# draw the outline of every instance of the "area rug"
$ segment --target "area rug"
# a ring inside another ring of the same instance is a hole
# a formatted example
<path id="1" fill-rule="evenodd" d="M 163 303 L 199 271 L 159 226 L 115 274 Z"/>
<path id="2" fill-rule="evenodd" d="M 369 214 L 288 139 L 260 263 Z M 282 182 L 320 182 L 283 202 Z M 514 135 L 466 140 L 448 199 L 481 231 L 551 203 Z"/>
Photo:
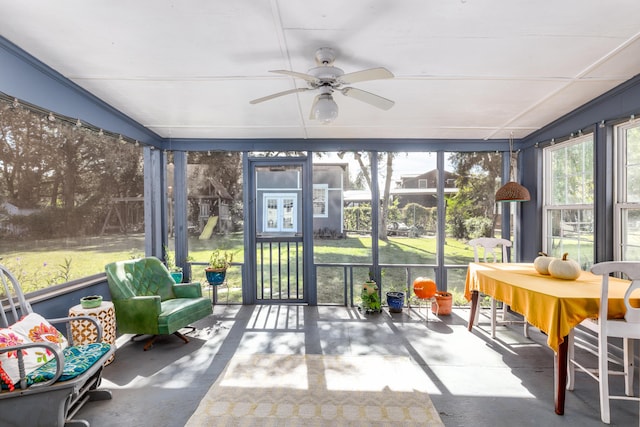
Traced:
<path id="1" fill-rule="evenodd" d="M 393 356 L 261 355 L 237 355 L 232 358 L 216 382 L 209 390 L 185 426 L 192 427 L 214 426 L 219 427 L 252 427 L 275 426 L 282 427 L 347 426 L 351 427 L 412 426 L 444 426 L 426 391 L 426 385 L 429 381 L 424 371 L 407 357 Z"/>

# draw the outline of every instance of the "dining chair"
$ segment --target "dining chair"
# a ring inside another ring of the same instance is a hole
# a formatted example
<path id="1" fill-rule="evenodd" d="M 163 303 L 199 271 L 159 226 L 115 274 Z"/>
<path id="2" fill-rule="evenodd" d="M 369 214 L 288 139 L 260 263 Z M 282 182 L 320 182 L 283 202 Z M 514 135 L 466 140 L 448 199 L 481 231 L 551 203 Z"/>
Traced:
<path id="1" fill-rule="evenodd" d="M 474 249 L 474 262 L 480 262 L 480 253 L 479 249 L 482 249 L 482 262 L 509 262 L 508 248 L 512 247 L 512 242 L 506 239 L 498 238 L 480 237 L 469 241 L 468 244 Z M 515 324 L 524 324 L 524 333 L 525 337 L 529 338 L 529 325 L 526 319 L 522 321 L 518 320 L 507 320 L 508 305 L 503 303 L 501 314 L 501 320 L 497 321 L 497 300 L 491 297 L 491 337 L 496 338 L 496 327 L 499 323 L 500 325 Z M 479 320 L 479 314 L 480 310 L 476 310 L 476 314 L 473 321 L 476 325 Z"/>
<path id="2" fill-rule="evenodd" d="M 640 339 L 640 307 L 631 306 L 630 299 L 634 291 L 640 288 L 640 262 L 630 261 L 613 261 L 594 264 L 591 269 L 592 274 L 602 275 L 599 315 L 597 319 L 587 319 L 580 324 L 597 334 L 598 348 L 598 368 L 594 369 L 584 365 L 575 359 L 575 343 L 573 331 L 569 334 L 568 363 L 568 374 L 567 389 L 573 390 L 575 383 L 575 372 L 576 368 L 586 373 L 599 383 L 600 409 L 602 422 L 610 424 L 610 399 L 640 401 L 640 397 L 633 396 L 634 352 L 633 339 Z M 620 319 L 608 318 L 608 286 L 610 274 L 621 273 L 624 278 L 631 280 L 624 297 L 624 303 L 626 310 L 624 318 Z M 609 337 L 621 338 L 623 345 L 623 358 L 622 369 L 609 369 L 610 356 L 609 351 Z M 609 388 L 609 374 L 614 375 L 623 375 L 625 382 L 625 394 L 611 395 Z M 632 299 L 637 299 L 639 295 L 637 291 Z"/>

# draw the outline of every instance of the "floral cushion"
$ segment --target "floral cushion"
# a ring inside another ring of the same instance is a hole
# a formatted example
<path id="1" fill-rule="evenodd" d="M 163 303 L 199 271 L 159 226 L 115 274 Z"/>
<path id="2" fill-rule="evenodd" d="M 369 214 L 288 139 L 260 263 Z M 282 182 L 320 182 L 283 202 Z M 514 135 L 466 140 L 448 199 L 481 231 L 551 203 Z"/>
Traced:
<path id="1" fill-rule="evenodd" d="M 12 391 L 15 384 L 20 381 L 20 376 L 18 364 L 18 351 L 0 352 L 0 384 L 5 384 Z M 0 331 L 0 349 L 29 342 L 29 340 L 21 334 L 9 328 L 2 328 Z M 38 363 L 38 357 L 34 351 L 28 351 L 33 349 L 27 349 L 22 351 L 25 369 L 35 369 L 43 363 Z"/>
<path id="2" fill-rule="evenodd" d="M 56 345 L 62 349 L 67 347 L 68 343 L 64 335 L 53 326 L 43 317 L 36 313 L 30 313 L 19 321 L 12 325 L 10 329 L 19 332 L 33 342 L 47 342 Z"/>
<path id="3" fill-rule="evenodd" d="M 65 362 L 62 376 L 57 381 L 65 381 L 74 378 L 83 373 L 88 369 L 106 353 L 110 350 L 111 345 L 107 343 L 90 343 L 92 344 L 81 345 L 65 348 L 63 351 Z M 51 360 L 26 376 L 28 385 L 49 380 L 55 376 L 56 370 L 56 364 L 55 360 Z"/>
<path id="4" fill-rule="evenodd" d="M 63 349 L 69 345 L 64 336 L 41 316 L 35 313 L 31 313 L 8 328 L 0 329 L 0 348 L 33 342 L 46 342 L 57 345 Z M 8 352 L 0 353 L 0 384 L 3 384 L 12 391 L 20 379 L 17 350 Z M 26 374 L 33 371 L 48 362 L 53 355 L 51 351 L 42 347 L 37 347 L 21 350 Z"/>

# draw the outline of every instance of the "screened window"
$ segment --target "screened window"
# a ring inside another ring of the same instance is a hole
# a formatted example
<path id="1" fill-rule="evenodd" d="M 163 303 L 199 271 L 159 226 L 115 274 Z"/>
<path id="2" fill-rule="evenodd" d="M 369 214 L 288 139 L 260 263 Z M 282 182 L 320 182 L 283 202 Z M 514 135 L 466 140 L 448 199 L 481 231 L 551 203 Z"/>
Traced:
<path id="1" fill-rule="evenodd" d="M 3 265 L 16 275 L 24 291 L 30 292 L 104 272 L 104 265 L 113 261 L 144 255 L 143 149 L 126 138 L 51 114 L 35 110 L 18 102 L 0 99 L 0 251 Z"/>
<path id="2" fill-rule="evenodd" d="M 544 251 L 550 255 L 559 257 L 565 253 L 569 253 L 569 258 L 578 261 L 585 270 L 594 262 L 594 178 L 593 135 L 589 134 L 583 137 L 545 148 L 544 155 L 544 218 L 543 227 L 544 231 L 543 244 Z"/>
<path id="3" fill-rule="evenodd" d="M 615 258 L 621 260 L 640 260 L 640 120 L 636 121 L 619 126 L 616 135 L 616 152 L 617 174 L 616 196 L 615 211 L 616 248 Z"/>

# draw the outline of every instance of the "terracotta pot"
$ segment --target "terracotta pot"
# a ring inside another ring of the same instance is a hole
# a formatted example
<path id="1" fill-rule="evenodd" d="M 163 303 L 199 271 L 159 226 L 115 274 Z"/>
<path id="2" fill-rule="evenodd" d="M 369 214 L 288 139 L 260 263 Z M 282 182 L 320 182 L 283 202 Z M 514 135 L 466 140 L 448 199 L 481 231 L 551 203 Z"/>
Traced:
<path id="1" fill-rule="evenodd" d="M 452 293 L 438 291 L 435 295 L 436 300 L 438 305 L 435 304 L 435 302 L 432 302 L 432 313 L 440 315 L 450 315 L 452 308 Z"/>

